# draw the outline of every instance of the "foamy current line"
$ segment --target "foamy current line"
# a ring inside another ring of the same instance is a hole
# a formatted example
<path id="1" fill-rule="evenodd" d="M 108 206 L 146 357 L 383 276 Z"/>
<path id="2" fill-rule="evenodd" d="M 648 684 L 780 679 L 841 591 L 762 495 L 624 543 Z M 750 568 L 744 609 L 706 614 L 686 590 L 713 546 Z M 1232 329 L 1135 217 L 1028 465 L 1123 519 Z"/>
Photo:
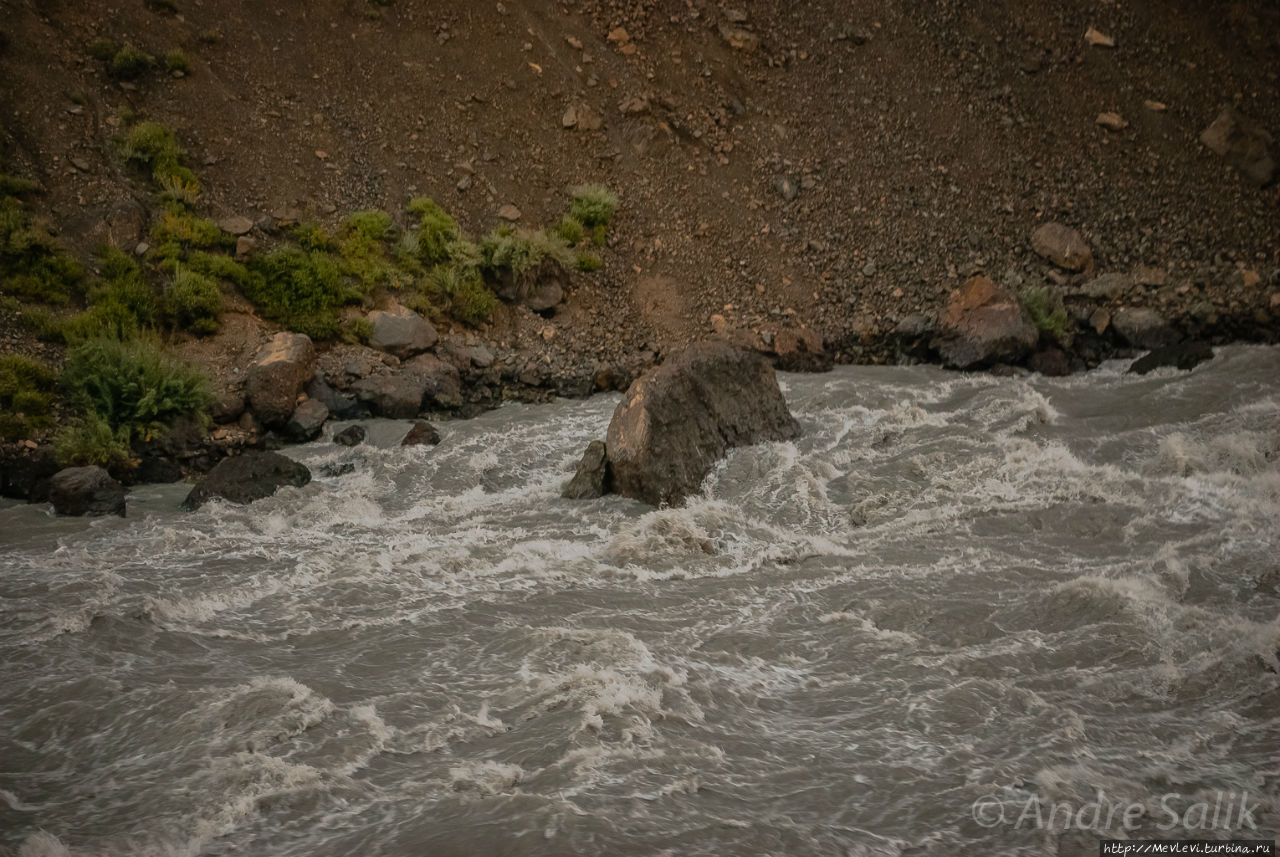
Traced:
<path id="1" fill-rule="evenodd" d="M 1275 839 L 1280 738 L 1280 349 L 1233 346 L 1191 372 L 1126 377 L 1122 363 L 1068 379 L 968 376 L 927 367 L 843 368 L 824 376 L 781 376 L 804 437 L 734 452 L 684 508 L 655 510 L 618 498 L 572 503 L 557 496 L 587 442 L 602 436 L 617 397 L 504 408 L 470 421 L 443 423 L 438 448 L 396 447 L 403 424 L 371 423 L 371 444 L 350 449 L 324 441 L 288 451 L 312 467 L 351 461 L 356 468 L 244 508 L 218 504 L 181 514 L 182 485 L 135 490 L 128 519 L 54 519 L 45 506 L 0 505 L 0 843 L 14 855 L 922 855 L 1096 855 L 1098 839 Z"/>

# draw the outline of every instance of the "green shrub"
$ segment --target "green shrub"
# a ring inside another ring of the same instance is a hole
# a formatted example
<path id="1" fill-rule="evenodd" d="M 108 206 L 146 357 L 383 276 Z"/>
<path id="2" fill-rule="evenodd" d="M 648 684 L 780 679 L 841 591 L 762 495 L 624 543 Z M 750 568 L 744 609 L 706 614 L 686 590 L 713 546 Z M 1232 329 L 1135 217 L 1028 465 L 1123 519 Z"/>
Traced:
<path id="1" fill-rule="evenodd" d="M 10 195 L 0 199 L 0 285 L 6 294 L 50 304 L 61 304 L 66 302 L 83 278 L 82 268 L 44 230 L 32 225 L 20 201 Z"/>
<path id="2" fill-rule="evenodd" d="M 43 307 L 19 303 L 16 309 L 18 323 L 24 328 L 32 333 L 39 339 L 46 342 L 61 343 L 65 342 L 63 330 L 65 320 Z"/>
<path id="3" fill-rule="evenodd" d="M 353 318 L 342 322 L 340 335 L 342 340 L 349 344 L 367 344 L 373 334 L 374 326 L 367 318 Z"/>
<path id="4" fill-rule="evenodd" d="M 505 270 L 518 278 L 535 268 L 546 259 L 551 259 L 564 268 L 571 267 L 575 261 L 573 255 L 563 241 L 546 233 L 500 226 L 484 237 L 479 246 L 482 267 L 496 275 L 501 275 Z"/>
<path id="5" fill-rule="evenodd" d="M 569 215 L 565 215 L 554 229 L 554 233 L 569 246 L 576 245 L 584 239 L 586 231 L 582 222 Z"/>
<path id="6" fill-rule="evenodd" d="M 574 188 L 570 206 L 570 216 L 590 229 L 600 226 L 607 227 L 611 223 L 619 202 L 617 195 L 601 185 L 585 185 Z"/>
<path id="7" fill-rule="evenodd" d="M 211 28 L 203 31 L 199 34 L 198 38 L 201 43 L 207 45 L 215 45 L 221 42 L 224 37 L 222 31 L 216 28 Z"/>
<path id="8" fill-rule="evenodd" d="M 343 238 L 357 236 L 367 241 L 376 242 L 388 239 L 393 226 L 392 219 L 387 212 L 376 210 L 367 210 L 353 213 L 345 218 L 342 223 L 340 233 Z"/>
<path id="9" fill-rule="evenodd" d="M 120 142 L 120 151 L 126 161 L 136 162 L 150 169 L 152 179 L 159 185 L 164 185 L 166 179 L 179 181 L 198 195 L 200 184 L 194 172 L 181 164 L 184 153 L 172 132 L 162 124 L 152 121 L 144 121 L 133 125 L 126 133 Z"/>
<path id="10" fill-rule="evenodd" d="M 603 224 L 597 224 L 591 228 L 591 235 L 592 243 L 598 247 L 602 247 L 606 244 L 607 234 L 607 227 Z"/>
<path id="11" fill-rule="evenodd" d="M 61 327 L 62 338 L 71 344 L 99 338 L 131 339 L 157 324 L 159 317 L 159 306 L 155 289 L 144 279 L 142 272 L 135 261 L 118 249 L 110 248 L 103 254 L 101 278 L 88 289 L 86 311 L 64 321 Z"/>
<path id="12" fill-rule="evenodd" d="M 0 355 L 0 438 L 9 441 L 25 439 L 35 430 L 46 427 L 51 424 L 50 412 L 57 381 L 53 372 L 42 362 L 20 355 Z"/>
<path id="13" fill-rule="evenodd" d="M 94 413 L 88 413 L 58 432 L 54 439 L 54 458 L 60 467 L 97 465 L 110 469 L 123 467 L 133 463 L 130 447 L 130 432 L 128 428 L 113 429 L 106 419 Z"/>
<path id="14" fill-rule="evenodd" d="M 1068 329 L 1069 316 L 1059 296 L 1044 286 L 1032 285 L 1026 287 L 1019 292 L 1019 298 L 1035 325 L 1040 331 L 1060 340 L 1064 337 Z"/>
<path id="15" fill-rule="evenodd" d="M 330 252 L 337 249 L 337 245 L 327 231 L 317 223 L 308 221 L 297 224 L 292 231 L 293 238 L 304 250 Z"/>
<path id="16" fill-rule="evenodd" d="M 580 271 L 587 272 L 593 272 L 599 270 L 602 266 L 602 260 L 597 256 L 591 253 L 586 252 L 578 253 L 577 260 L 577 266 Z"/>
<path id="17" fill-rule="evenodd" d="M 197 217 L 189 212 L 178 209 L 170 209 L 153 229 L 151 235 L 154 246 L 151 252 L 153 258 L 163 263 L 181 261 L 191 250 L 228 249 L 235 246 L 235 238 L 210 220 Z"/>
<path id="18" fill-rule="evenodd" d="M 86 415 L 95 415 L 105 421 L 116 436 L 143 437 L 183 416 L 194 415 L 203 420 L 212 402 L 208 378 L 198 369 L 166 357 L 150 342 L 142 339 L 125 342 L 109 339 L 97 339 L 78 345 L 69 352 L 63 380 L 69 399 Z"/>
<path id="19" fill-rule="evenodd" d="M 419 249 L 418 257 L 422 264 L 429 267 L 450 260 L 450 245 L 461 238 L 456 221 L 442 208 L 428 197 L 419 197 L 410 201 L 407 211 L 418 217 L 419 227 L 418 231 Z"/>
<path id="20" fill-rule="evenodd" d="M 197 335 L 204 335 L 216 332 L 219 328 L 223 306 L 222 293 L 215 281 L 208 277 L 186 268 L 178 267 L 165 293 L 165 310 L 170 323 L 177 327 L 188 330 Z"/>
<path id="21" fill-rule="evenodd" d="M 193 271 L 216 280 L 228 281 L 242 288 L 246 286 L 251 275 L 247 267 L 230 256 L 208 252 L 203 250 L 193 250 L 187 256 L 186 264 Z"/>
<path id="22" fill-rule="evenodd" d="M 149 71 L 154 61 L 151 56 L 131 45 L 126 43 L 110 58 L 107 67 L 109 75 L 118 80 L 134 80 Z"/>
<path id="23" fill-rule="evenodd" d="M 361 282 L 366 290 L 379 285 L 400 286 L 406 279 L 387 258 L 386 241 L 393 235 L 393 225 L 390 215 L 381 211 L 365 211 L 355 213 L 344 219 L 339 234 L 339 248 L 346 272 Z"/>
<path id="24" fill-rule="evenodd" d="M 172 72 L 179 72 L 185 75 L 190 75 L 191 71 L 191 67 L 190 62 L 184 51 L 179 48 L 175 48 L 168 51 L 165 56 L 165 66 L 167 71 Z"/>
<path id="25" fill-rule="evenodd" d="M 118 45 L 111 40 L 103 38 L 95 40 L 89 47 L 89 53 L 93 58 L 105 63 L 110 62 L 119 49 Z"/>
<path id="26" fill-rule="evenodd" d="M 485 284 L 479 270 L 474 267 L 450 264 L 435 267 L 428 277 L 425 289 L 427 293 L 448 297 L 450 312 L 456 319 L 468 324 L 476 325 L 489 319 L 497 303 L 497 298 Z"/>
<path id="27" fill-rule="evenodd" d="M 308 252 L 296 247 L 282 247 L 249 261 L 250 279 L 241 288 L 247 297 L 263 310 L 266 316 L 281 323 L 292 330 L 304 333 L 317 340 L 331 338 L 338 331 L 338 311 L 343 305 L 359 301 L 363 294 L 346 283 L 339 265 L 327 254 L 314 251 Z"/>
<path id="28" fill-rule="evenodd" d="M 163 201 L 183 207 L 194 207 L 200 198 L 201 190 L 199 183 L 187 181 L 178 175 L 171 174 L 160 176 L 157 182 L 160 188 L 160 196 Z"/>
<path id="29" fill-rule="evenodd" d="M 33 180 L 7 174 L 0 174 L 0 197 L 19 196 L 31 193 L 39 189 L 39 183 Z"/>

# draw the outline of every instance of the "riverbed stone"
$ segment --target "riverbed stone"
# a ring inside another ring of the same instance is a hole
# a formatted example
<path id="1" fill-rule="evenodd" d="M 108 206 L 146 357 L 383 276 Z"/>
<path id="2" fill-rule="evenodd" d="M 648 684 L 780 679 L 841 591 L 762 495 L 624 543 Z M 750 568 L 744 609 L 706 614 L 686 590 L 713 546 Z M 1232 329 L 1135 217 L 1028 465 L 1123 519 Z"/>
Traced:
<path id="1" fill-rule="evenodd" d="M 1000 363 L 1017 363 L 1037 345 L 1039 333 L 1020 301 L 1008 288 L 998 285 L 987 277 L 978 275 L 967 281 L 951 298 L 939 322 L 938 332 L 931 343 L 948 366 L 961 369 L 977 368 Z"/>
<path id="2" fill-rule="evenodd" d="M 1110 323 L 1116 332 L 1127 344 L 1137 348 L 1153 349 L 1173 345 L 1179 340 L 1178 334 L 1161 314 L 1149 308 L 1141 307 L 1125 307 L 1115 312 Z"/>
<path id="3" fill-rule="evenodd" d="M 278 428 L 287 423 L 294 411 L 299 393 L 315 371 L 316 353 L 310 338 L 301 333 L 281 332 L 276 334 L 262 346 L 247 373 L 246 398 L 249 406 L 260 421 L 269 427 Z"/>
<path id="4" fill-rule="evenodd" d="M 607 457 L 614 492 L 655 505 L 678 503 L 697 490 L 716 462 L 732 448 L 761 442 L 789 440 L 800 435 L 800 427 L 788 409 L 771 364 L 759 354 L 715 341 L 692 345 L 633 382 L 613 415 L 606 437 Z"/>
<path id="5" fill-rule="evenodd" d="M 84 516 L 125 515 L 125 505 L 126 489 L 122 484 L 110 476 L 106 470 L 98 466 L 64 468 L 56 473 L 49 482 L 49 497 L 57 514 L 65 516 Z"/>
<path id="6" fill-rule="evenodd" d="M 403 306 L 396 304 L 385 310 L 376 310 L 369 313 L 368 320 L 373 327 L 368 344 L 376 349 L 390 353 L 403 359 L 430 349 L 439 341 L 439 336 L 434 326 L 419 314 Z"/>
<path id="7" fill-rule="evenodd" d="M 438 445 L 441 439 L 438 430 L 429 421 L 417 419 L 401 441 L 401 446 L 432 445 Z"/>
<path id="8" fill-rule="evenodd" d="M 311 481 L 311 473 L 305 465 L 274 452 L 249 451 L 223 460 L 195 485 L 182 504 L 183 509 L 189 511 L 197 509 L 214 498 L 220 498 L 236 504 L 247 504 L 272 495 L 280 488 L 286 486 L 303 487 Z"/>
<path id="9" fill-rule="evenodd" d="M 285 435 L 294 442 L 307 442 L 315 439 L 321 432 L 324 422 L 329 418 L 329 410 L 324 403 L 316 399 L 308 399 L 298 405 L 284 429 Z"/>
<path id="10" fill-rule="evenodd" d="M 607 448 L 605 443 L 597 440 L 590 443 L 585 450 L 574 476 L 562 489 L 562 497 L 569 499 L 591 499 L 601 497 L 606 493 L 607 473 Z"/>
<path id="11" fill-rule="evenodd" d="M 373 415 L 393 419 L 405 419 L 415 417 L 421 411 L 427 388 L 427 381 L 420 373 L 400 372 L 375 375 L 361 379 L 352 384 L 350 389 L 357 399 L 369 407 Z"/>

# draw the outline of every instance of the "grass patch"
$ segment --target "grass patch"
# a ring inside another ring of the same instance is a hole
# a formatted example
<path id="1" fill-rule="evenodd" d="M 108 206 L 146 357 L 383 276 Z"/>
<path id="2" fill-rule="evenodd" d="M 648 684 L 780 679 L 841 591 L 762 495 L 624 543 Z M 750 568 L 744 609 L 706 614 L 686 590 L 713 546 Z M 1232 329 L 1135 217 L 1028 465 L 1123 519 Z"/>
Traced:
<path id="1" fill-rule="evenodd" d="M 348 344 L 367 344 L 373 335 L 374 329 L 373 323 L 364 317 L 348 319 L 341 324 L 340 338 Z"/>
<path id="2" fill-rule="evenodd" d="M 282 247 L 251 260 L 249 265 L 250 277 L 240 288 L 268 317 L 295 331 L 304 333 L 316 340 L 331 338 L 339 329 L 338 313 L 341 307 L 362 300 L 362 293 L 347 283 L 337 262 L 328 254 L 317 251 L 307 251 L 297 247 Z"/>
<path id="3" fill-rule="evenodd" d="M 203 31 L 199 34 L 198 39 L 202 44 L 209 45 L 216 45 L 222 42 L 224 37 L 222 31 L 216 28 L 211 28 Z"/>
<path id="4" fill-rule="evenodd" d="M 411 276 L 406 276 L 388 259 L 387 242 L 395 235 L 395 227 L 389 214 L 382 211 L 362 211 L 353 214 L 344 219 L 339 231 L 338 246 L 345 272 L 360 282 L 366 291 L 381 285 L 399 287 L 412 280 Z"/>
<path id="5" fill-rule="evenodd" d="M 170 209 L 153 229 L 151 237 L 154 245 L 151 256 L 162 263 L 181 261 L 191 250 L 229 249 L 235 246 L 235 238 L 210 220 L 198 217 L 182 209 Z"/>
<path id="6" fill-rule="evenodd" d="M 567 245 L 572 246 L 576 245 L 584 239 L 586 234 L 586 229 L 582 222 L 570 215 L 565 215 L 553 230 L 554 234 Z"/>
<path id="7" fill-rule="evenodd" d="M 143 121 L 131 126 L 120 141 L 120 151 L 126 161 L 137 163 L 150 170 L 152 179 L 163 188 L 167 180 L 180 182 L 198 196 L 200 184 L 195 173 L 182 164 L 184 153 L 171 130 L 159 123 L 152 121 Z"/>
<path id="8" fill-rule="evenodd" d="M 482 275 L 476 267 L 456 264 L 438 265 L 431 271 L 424 286 L 427 296 L 434 295 L 447 299 L 451 314 L 460 321 L 474 326 L 488 320 L 497 306 L 497 298 L 485 284 Z"/>
<path id="9" fill-rule="evenodd" d="M 1041 332 L 1060 340 L 1067 334 L 1068 328 L 1069 316 L 1059 296 L 1044 286 L 1031 285 L 1024 288 L 1018 294 L 1019 300 L 1027 311 L 1032 321 Z"/>
<path id="10" fill-rule="evenodd" d="M 322 226 L 314 222 L 308 221 L 297 224 L 292 231 L 292 236 L 302 249 L 310 251 L 332 252 L 337 250 L 337 243 Z"/>
<path id="11" fill-rule="evenodd" d="M 577 266 L 578 270 L 588 273 L 598 271 L 602 266 L 602 260 L 594 254 L 587 252 L 582 252 L 577 255 Z"/>
<path id="12" fill-rule="evenodd" d="M 183 50 L 179 48 L 175 48 L 168 51 L 165 55 L 164 62 L 166 70 L 171 73 L 178 72 L 185 76 L 191 75 L 191 65 L 189 59 Z"/>
<path id="13" fill-rule="evenodd" d="M 222 293 L 216 282 L 209 277 L 189 269 L 178 267 L 164 293 L 165 313 L 171 324 L 200 336 L 214 333 L 219 329 L 223 306 Z"/>
<path id="14" fill-rule="evenodd" d="M 0 197 L 16 196 L 23 196 L 33 193 L 39 189 L 39 183 L 31 179 L 0 173 Z"/>
<path id="15" fill-rule="evenodd" d="M 589 184 L 574 188 L 570 206 L 570 216 L 592 231 L 597 227 L 608 227 L 612 221 L 619 203 L 619 197 L 602 185 Z"/>
<path id="16" fill-rule="evenodd" d="M 6 294 L 47 304 L 65 304 L 77 289 L 84 276 L 79 264 L 58 245 L 56 241 L 41 228 L 32 224 L 21 202 L 13 196 L 0 197 L 0 281 Z"/>
<path id="17" fill-rule="evenodd" d="M 116 80 L 134 80 L 149 72 L 154 63 L 153 57 L 130 44 L 126 43 L 116 51 L 107 63 L 107 70 L 109 75 Z"/>
<path id="18" fill-rule="evenodd" d="M 57 383 L 56 374 L 43 363 L 23 355 L 5 355 L 0 358 L 0 437 L 7 441 L 24 440 L 37 430 L 51 425 L 51 410 Z"/>
<path id="19" fill-rule="evenodd" d="M 419 197 L 409 201 L 408 212 L 418 217 L 418 258 L 423 265 L 429 267 L 448 261 L 451 257 L 451 246 L 462 237 L 454 218 L 428 197 Z"/>
<path id="20" fill-rule="evenodd" d="M 550 259 L 567 269 L 574 264 L 573 255 L 563 240 L 547 233 L 515 228 L 505 225 L 496 228 L 483 238 L 479 246 L 481 267 L 497 276 L 506 271 L 519 278 L 534 269 L 546 259 Z"/>
<path id="21" fill-rule="evenodd" d="M 113 470 L 131 465 L 130 432 L 126 429 L 114 430 L 107 420 L 94 413 L 89 413 L 77 419 L 70 425 L 59 431 L 54 439 L 54 459 L 62 467 L 98 465 Z"/>

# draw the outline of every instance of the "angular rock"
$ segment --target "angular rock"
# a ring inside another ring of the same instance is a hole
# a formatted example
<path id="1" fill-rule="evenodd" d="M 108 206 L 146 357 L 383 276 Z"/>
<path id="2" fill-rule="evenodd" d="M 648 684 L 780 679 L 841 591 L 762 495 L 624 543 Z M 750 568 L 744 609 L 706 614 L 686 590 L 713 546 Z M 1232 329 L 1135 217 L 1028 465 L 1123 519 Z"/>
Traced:
<path id="1" fill-rule="evenodd" d="M 603 496 L 606 492 L 607 470 L 607 445 L 601 441 L 592 441 L 585 450 L 574 477 L 563 487 L 561 496 L 567 499 L 593 499 Z"/>
<path id="2" fill-rule="evenodd" d="M 239 390 L 223 390 L 217 395 L 211 408 L 210 415 L 215 424 L 225 424 L 235 422 L 245 410 L 245 396 Z"/>
<path id="3" fill-rule="evenodd" d="M 1267 185 L 1274 178 L 1275 164 L 1269 151 L 1273 140 L 1272 136 L 1254 122 L 1228 106 L 1219 115 L 1200 135 L 1201 142 L 1249 180 L 1260 185 Z"/>
<path id="4" fill-rule="evenodd" d="M 796 372 L 829 372 L 834 366 L 834 358 L 829 352 L 825 351 L 823 337 L 811 328 L 786 327 L 772 331 L 771 342 L 767 353 L 772 356 L 775 367 L 781 371 Z"/>
<path id="5" fill-rule="evenodd" d="M 1175 344 L 1180 338 L 1178 334 L 1159 313 L 1151 309 L 1126 307 L 1117 311 L 1112 318 L 1111 325 L 1124 341 L 1137 348 L 1153 349 Z"/>
<path id="6" fill-rule="evenodd" d="M 110 476 L 105 469 L 97 466 L 65 468 L 52 477 L 49 486 L 49 497 L 57 514 L 65 516 L 84 516 L 125 515 L 125 502 L 126 490 L 122 484 Z"/>
<path id="7" fill-rule="evenodd" d="M 402 440 L 401 446 L 428 445 L 438 445 L 441 439 L 438 430 L 430 423 L 424 420 L 416 420 L 410 429 Z"/>
<path id="8" fill-rule="evenodd" d="M 307 442 L 315 439 L 321 432 L 324 422 L 329 418 L 329 410 L 323 402 L 315 399 L 308 399 L 298 405 L 284 429 L 284 434 L 291 440 L 295 442 Z"/>
<path id="9" fill-rule="evenodd" d="M 800 435 L 800 427 L 788 410 L 772 367 L 763 357 L 722 342 L 702 342 L 689 347 L 633 383 L 612 417 L 605 441 L 613 491 L 651 504 L 676 503 L 697 490 L 712 467 L 730 448 L 762 442 L 788 440 Z"/>
<path id="10" fill-rule="evenodd" d="M 1119 273 L 1106 273 L 1098 276 L 1077 287 L 1068 290 L 1069 295 L 1090 297 L 1099 300 L 1111 300 L 1119 297 L 1124 291 L 1130 287 L 1132 281 L 1129 276 Z"/>
<path id="11" fill-rule="evenodd" d="M 563 288 L 557 280 L 545 280 L 534 285 L 525 301 L 525 305 L 532 311 L 539 314 L 550 314 L 563 300 Z"/>
<path id="12" fill-rule="evenodd" d="M 280 332 L 262 346 L 254 362 L 248 369 L 246 384 L 246 397 L 249 406 L 260 421 L 271 428 L 283 426 L 293 413 L 298 396 L 304 385 L 314 375 L 316 356 L 311 340 L 305 334 Z"/>
<path id="13" fill-rule="evenodd" d="M 968 280 L 950 300 L 940 320 L 938 331 L 931 344 L 950 366 L 962 369 L 1017 362 L 1036 345 L 1040 334 L 1014 293 L 980 274 Z"/>
<path id="14" fill-rule="evenodd" d="M 417 313 L 401 305 L 395 305 L 388 309 L 369 312 L 368 320 L 374 328 L 368 343 L 371 347 L 390 353 L 403 359 L 430 349 L 438 342 L 439 336 L 433 325 Z"/>
<path id="15" fill-rule="evenodd" d="M 1090 246 L 1076 230 L 1059 223 L 1052 222 L 1041 225 L 1033 232 L 1031 241 L 1034 252 L 1065 270 L 1091 272 L 1093 268 L 1093 258 Z"/>
<path id="16" fill-rule="evenodd" d="M 247 504 L 272 495 L 283 486 L 303 487 L 311 481 L 311 473 L 304 465 L 277 453 L 252 451 L 223 460 L 195 485 L 182 504 L 181 509 L 189 511 L 197 509 L 205 503 L 215 498 L 221 498 L 236 504 Z"/>
<path id="17" fill-rule="evenodd" d="M 498 213 L 499 217 L 510 222 L 514 222 L 520 219 L 522 214 L 519 208 L 512 204 L 505 204 L 499 208 Z"/>
<path id="18" fill-rule="evenodd" d="M 1200 363 L 1212 359 L 1214 355 L 1212 349 L 1208 343 L 1201 341 L 1193 341 L 1155 349 L 1133 362 L 1128 370 L 1129 373 L 1144 375 L 1160 367 L 1173 366 L 1182 371 L 1189 371 Z"/>
<path id="19" fill-rule="evenodd" d="M 1104 112 L 1099 114 L 1096 120 L 1097 124 L 1111 131 L 1120 131 L 1127 127 L 1129 123 L 1119 114 L 1114 112 Z"/>
<path id="20" fill-rule="evenodd" d="M 335 433 L 332 439 L 335 444 L 351 447 L 355 446 L 363 442 L 367 435 L 366 429 L 362 426 L 358 425 L 351 425 L 339 432 Z"/>
<path id="21" fill-rule="evenodd" d="M 323 371 L 318 370 L 303 389 L 308 397 L 323 402 L 332 418 L 341 420 L 358 419 L 368 416 L 368 410 L 353 397 L 339 392 L 329 384 Z"/>
<path id="22" fill-rule="evenodd" d="M 423 354 L 407 362 L 403 367 L 403 371 L 423 380 L 424 405 L 449 409 L 458 407 L 462 404 L 461 385 L 461 378 L 457 367 L 431 354 Z"/>
<path id="23" fill-rule="evenodd" d="M 334 478 L 354 472 L 356 468 L 355 462 L 332 462 L 324 464 L 320 467 L 320 476 L 326 478 Z"/>
<path id="24" fill-rule="evenodd" d="M 422 410 L 423 400 L 427 390 L 427 381 L 422 375 L 410 372 L 400 372 L 372 376 L 358 380 L 350 388 L 360 402 L 366 404 L 374 415 L 394 419 L 405 419 L 415 417 Z"/>

